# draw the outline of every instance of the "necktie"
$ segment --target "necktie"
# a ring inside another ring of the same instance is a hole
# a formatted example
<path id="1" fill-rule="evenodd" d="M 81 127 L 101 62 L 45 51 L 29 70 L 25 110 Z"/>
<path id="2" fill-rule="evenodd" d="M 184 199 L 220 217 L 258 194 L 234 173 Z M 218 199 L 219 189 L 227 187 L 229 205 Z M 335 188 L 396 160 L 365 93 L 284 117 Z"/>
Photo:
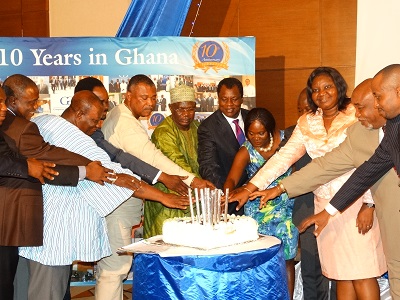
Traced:
<path id="1" fill-rule="evenodd" d="M 245 136 L 240 126 L 239 125 L 239 120 L 237 119 L 232 122 L 235 124 L 235 129 L 236 137 L 239 143 L 239 145 L 241 145 L 243 144 L 245 140 Z"/>

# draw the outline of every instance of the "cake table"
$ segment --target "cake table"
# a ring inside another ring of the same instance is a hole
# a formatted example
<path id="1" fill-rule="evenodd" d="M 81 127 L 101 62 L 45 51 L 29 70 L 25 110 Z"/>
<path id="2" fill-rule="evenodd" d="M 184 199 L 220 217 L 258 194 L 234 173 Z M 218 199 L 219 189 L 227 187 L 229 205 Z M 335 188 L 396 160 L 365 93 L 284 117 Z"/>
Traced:
<path id="1" fill-rule="evenodd" d="M 278 238 L 265 236 L 254 242 L 209 250 L 206 251 L 187 247 L 164 245 L 156 245 L 160 237 L 154 237 L 152 242 L 147 245 L 136 245 L 140 248 L 130 247 L 134 244 L 124 247 L 124 251 L 137 252 L 143 252 L 136 255 L 134 262 L 133 299 L 211 299 L 266 299 L 270 300 L 277 299 L 282 300 L 289 299 L 287 287 L 286 270 L 282 246 Z"/>

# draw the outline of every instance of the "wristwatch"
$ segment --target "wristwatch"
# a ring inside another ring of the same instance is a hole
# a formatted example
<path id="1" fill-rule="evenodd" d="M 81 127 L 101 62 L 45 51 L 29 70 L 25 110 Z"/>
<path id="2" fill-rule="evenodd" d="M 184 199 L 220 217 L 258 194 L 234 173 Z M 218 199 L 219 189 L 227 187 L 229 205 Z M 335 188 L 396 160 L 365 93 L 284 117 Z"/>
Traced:
<path id="1" fill-rule="evenodd" d="M 375 204 L 373 203 L 364 203 L 367 207 L 371 208 L 375 208 Z"/>

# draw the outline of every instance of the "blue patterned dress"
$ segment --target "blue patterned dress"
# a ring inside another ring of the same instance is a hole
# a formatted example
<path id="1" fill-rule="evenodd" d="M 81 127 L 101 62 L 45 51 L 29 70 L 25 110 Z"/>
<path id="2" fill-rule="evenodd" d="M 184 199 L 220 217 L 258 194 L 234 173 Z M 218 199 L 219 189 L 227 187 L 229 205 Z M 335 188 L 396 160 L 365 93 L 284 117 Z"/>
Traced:
<path id="1" fill-rule="evenodd" d="M 261 234 L 274 236 L 278 238 L 282 241 L 284 248 L 284 254 L 285 260 L 293 259 L 296 255 L 298 238 L 298 231 L 296 227 L 292 222 L 292 212 L 294 201 L 294 199 L 290 199 L 286 193 L 283 193 L 277 198 L 269 200 L 266 207 L 260 210 L 259 208 L 260 202 L 260 198 L 247 202 L 244 207 L 244 212 L 246 216 L 250 216 L 256 220 L 259 225 L 258 232 Z M 241 147 L 246 147 L 249 153 L 250 161 L 246 168 L 249 177 L 252 177 L 264 163 L 265 159 L 260 155 L 247 139 Z M 280 180 L 290 175 L 291 168 L 269 185 L 269 187 L 275 187 L 280 181 Z M 282 137 L 283 131 L 281 131 L 281 139 Z"/>

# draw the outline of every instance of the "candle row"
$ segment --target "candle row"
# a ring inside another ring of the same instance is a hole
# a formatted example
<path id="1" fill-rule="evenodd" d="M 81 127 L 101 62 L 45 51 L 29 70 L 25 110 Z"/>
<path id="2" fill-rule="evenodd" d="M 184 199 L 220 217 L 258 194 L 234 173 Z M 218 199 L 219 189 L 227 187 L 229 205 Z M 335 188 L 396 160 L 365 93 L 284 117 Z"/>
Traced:
<path id="1" fill-rule="evenodd" d="M 200 224 L 207 225 L 214 225 L 220 223 L 221 209 L 221 203 L 222 191 L 218 189 L 214 190 L 210 190 L 209 188 L 201 189 L 194 188 L 194 194 L 196 206 L 196 211 L 194 211 L 192 195 L 192 191 L 189 187 L 188 191 L 190 210 L 190 214 L 192 223 L 195 223 L 195 221 Z M 224 222 L 227 222 L 227 213 L 228 203 L 229 189 L 227 189 L 225 195 L 225 201 Z"/>

